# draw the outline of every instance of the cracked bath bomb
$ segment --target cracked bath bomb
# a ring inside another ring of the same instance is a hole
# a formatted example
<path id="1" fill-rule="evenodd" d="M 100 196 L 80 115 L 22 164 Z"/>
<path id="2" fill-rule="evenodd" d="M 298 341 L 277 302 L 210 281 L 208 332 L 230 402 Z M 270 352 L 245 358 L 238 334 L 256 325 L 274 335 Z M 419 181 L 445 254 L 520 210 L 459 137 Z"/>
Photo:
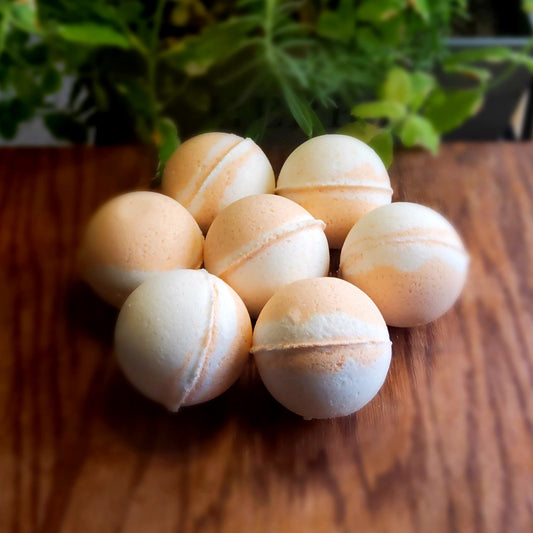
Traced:
<path id="1" fill-rule="evenodd" d="M 213 132 L 199 135 L 188 140 L 179 146 L 166 163 L 162 181 L 162 191 L 185 206 L 197 221 L 204 234 L 215 217 L 221 210 L 240 198 L 261 193 L 273 193 L 275 185 L 274 174 L 270 163 L 265 154 L 253 140 L 228 133 Z"/>
<path id="2" fill-rule="evenodd" d="M 256 317 L 265 303 L 278 288 L 296 280 L 327 275 L 329 268 L 329 250 L 323 222 L 316 219 L 298 204 L 280 196 L 264 194 L 246 197 L 230 205 L 217 216 L 210 228 L 206 237 L 204 255 L 205 268 L 225 281 L 240 295 L 252 316 Z"/>
<path id="3" fill-rule="evenodd" d="M 337 134 L 329 134 L 313 138 L 303 143 L 292 152 L 285 162 L 279 174 L 276 193 L 292 200 L 301 205 L 315 217 L 326 222 L 325 232 L 331 248 L 341 248 L 346 236 L 355 223 L 366 213 L 379 206 L 390 203 L 392 194 L 388 173 L 379 156 L 366 144 L 350 136 Z"/>
<path id="4" fill-rule="evenodd" d="M 251 321 L 245 306 L 236 293 L 226 283 L 203 270 L 188 270 L 184 269 L 161 274 L 146 281 L 131 294 L 124 304 L 119 314 L 115 331 L 115 350 L 119 364 L 128 380 L 145 396 L 164 405 L 169 411 L 176 411 L 181 407 L 205 402 L 223 393 L 237 380 L 249 355 L 252 333 Z"/>
<path id="5" fill-rule="evenodd" d="M 267 389 L 285 407 L 307 419 L 346 416 L 360 409 L 376 395 L 384 382 L 389 368 L 391 357 L 391 345 L 387 327 L 377 307 L 363 292 L 347 282 L 337 278 L 328 277 L 297 281 L 277 291 L 264 307 L 257 320 L 254 331 L 252 351 L 261 377 Z"/>
<path id="6" fill-rule="evenodd" d="M 351 230 L 341 251 L 340 264 L 341 277 L 357 286 L 370 296 L 382 313 L 388 325 L 400 327 L 408 327 L 426 324 L 436 319 L 450 309 L 460 295 L 467 276 L 469 258 L 460 237 L 452 225 L 441 215 L 428 207 L 408 202 L 397 202 L 379 208 L 366 215 Z"/>
<path id="7" fill-rule="evenodd" d="M 82 277 L 102 299 L 115 306 L 120 307 L 129 294 L 146 279 L 160 272 L 182 268 L 199 268 L 202 264 L 204 238 L 200 229 L 190 213 L 176 201 L 159 193 L 147 191 L 137 191 L 118 196 L 110 200 L 98 209 L 89 222 L 84 235 L 78 256 L 80 273 Z"/>

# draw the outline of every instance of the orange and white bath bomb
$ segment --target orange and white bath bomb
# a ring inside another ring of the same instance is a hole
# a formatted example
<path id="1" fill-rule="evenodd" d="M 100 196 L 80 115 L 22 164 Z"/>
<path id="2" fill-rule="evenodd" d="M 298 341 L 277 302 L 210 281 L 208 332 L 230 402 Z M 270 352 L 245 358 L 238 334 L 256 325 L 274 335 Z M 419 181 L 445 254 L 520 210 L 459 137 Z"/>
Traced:
<path id="1" fill-rule="evenodd" d="M 329 134 L 310 139 L 295 149 L 286 160 L 279 174 L 276 192 L 300 204 L 315 217 L 326 222 L 326 234 L 331 248 L 341 248 L 346 236 L 355 223 L 366 213 L 379 206 L 390 203 L 392 194 L 389 176 L 386 169 L 378 155 L 366 144 L 350 136 L 335 134 Z"/>
<path id="2" fill-rule="evenodd" d="M 226 283 L 203 270 L 178 270 L 161 274 L 146 281 L 131 294 L 122 307 L 118 317 L 115 333 L 115 349 L 119 364 L 128 380 L 142 393 L 149 398 L 164 405 L 169 411 L 177 411 L 180 407 L 205 402 L 223 393 L 237 380 L 249 355 L 252 335 L 251 321 L 246 309 L 239 297 Z"/>
<path id="3" fill-rule="evenodd" d="M 81 276 L 101 298 L 113 305 L 120 307 L 129 294 L 146 279 L 160 272 L 181 268 L 198 268 L 202 265 L 203 249 L 203 236 L 196 222 L 186 209 L 177 202 L 166 196 L 155 192 L 139 191 L 121 195 L 110 200 L 98 209 L 88 223 L 79 252 L 79 261 Z"/>
<path id="4" fill-rule="evenodd" d="M 213 132 L 196 136 L 188 140 L 178 147 L 165 165 L 162 183 L 162 191 L 179 202 L 189 210 L 205 234 L 215 217 L 222 209 L 241 198 L 255 194 L 272 193 L 275 187 L 274 174 L 270 163 L 263 151 L 250 139 L 227 133 Z"/>
<path id="5" fill-rule="evenodd" d="M 297 280 L 327 275 L 329 267 L 329 248 L 324 232 L 324 223 L 312 217 L 305 209 L 288 199 L 278 196 L 265 194 L 246 197 L 230 205 L 217 216 L 206 235 L 204 258 L 206 269 L 227 282 L 242 298 L 252 316 L 256 317 L 265 303 L 279 287 Z"/>
<path id="6" fill-rule="evenodd" d="M 252 351 L 261 377 L 267 389 L 285 407 L 307 419 L 336 417 L 348 415 L 360 409 L 376 395 L 384 382 L 389 368 L 391 357 L 391 343 L 386 325 L 377 307 L 364 293 L 352 285 L 340 279 L 331 277 L 297 281 L 276 292 L 264 307 L 257 320 L 254 331 Z"/>
<path id="7" fill-rule="evenodd" d="M 442 215 L 427 207 L 409 202 L 397 202 L 374 210 L 359 221 L 350 232 L 341 251 L 340 264 L 341 277 L 363 290 L 377 304 L 388 325 L 402 327 L 422 325 L 435 320 L 451 308 L 459 296 L 466 280 L 469 258 L 460 237 L 452 225 Z"/>

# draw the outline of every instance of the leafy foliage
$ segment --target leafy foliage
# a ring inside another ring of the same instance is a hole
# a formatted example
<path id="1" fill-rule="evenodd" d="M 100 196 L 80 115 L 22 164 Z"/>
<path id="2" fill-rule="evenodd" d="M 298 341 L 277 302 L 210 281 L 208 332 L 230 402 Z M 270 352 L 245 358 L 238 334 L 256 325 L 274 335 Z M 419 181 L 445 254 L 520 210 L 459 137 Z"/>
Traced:
<path id="1" fill-rule="evenodd" d="M 91 129 L 100 143 L 139 141 L 155 143 L 163 164 L 179 143 L 178 130 L 183 137 L 210 129 L 232 130 L 258 139 L 271 133 L 273 126 L 297 124 L 306 136 L 321 134 L 335 125 L 326 118 L 350 109 L 357 120 L 339 130 L 367 141 L 390 163 L 394 138 L 408 146 L 422 146 L 436 152 L 440 135 L 460 124 L 478 109 L 492 81 L 484 63 L 505 61 L 533 68 L 529 55 L 502 48 L 450 54 L 444 43 L 454 16 L 466 16 L 465 0 L 41 0 L 4 0 L 0 5 L 0 136 L 13 138 L 20 123 L 39 114 L 54 135 L 77 142 L 84 141 Z M 438 68 L 472 79 L 476 85 L 471 89 L 442 89 L 433 74 Z M 68 109 L 54 110 L 49 97 L 58 90 L 65 75 L 74 77 Z M 531 10 L 531 2 L 524 1 L 524 7 Z"/>
<path id="2" fill-rule="evenodd" d="M 502 47 L 465 50 L 445 57 L 440 66 L 446 71 L 466 76 L 477 83 L 472 88 L 466 89 L 443 88 L 438 83 L 435 77 L 425 71 L 410 71 L 398 66 L 391 67 L 377 92 L 380 99 L 359 104 L 352 108 L 352 114 L 359 119 L 369 119 L 380 125 L 382 132 L 387 132 L 407 147 L 418 146 L 437 154 L 441 135 L 453 130 L 479 111 L 483 104 L 484 96 L 491 87 L 491 74 L 489 70 L 480 66 L 489 63 L 509 62 L 512 66 L 524 65 L 533 70 L 533 62 L 526 51 L 518 52 Z"/>

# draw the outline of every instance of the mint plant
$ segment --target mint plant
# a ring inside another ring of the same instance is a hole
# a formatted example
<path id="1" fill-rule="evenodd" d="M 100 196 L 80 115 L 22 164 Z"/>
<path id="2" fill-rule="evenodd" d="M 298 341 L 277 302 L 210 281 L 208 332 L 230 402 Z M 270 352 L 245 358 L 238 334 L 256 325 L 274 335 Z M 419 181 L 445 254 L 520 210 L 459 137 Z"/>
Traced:
<path id="1" fill-rule="evenodd" d="M 148 0 L 1 0 L 0 5 L 0 136 L 14 138 L 20 123 L 38 115 L 56 137 L 83 143 L 92 129 L 98 143 L 142 141 L 157 146 L 162 164 L 183 138 L 206 130 L 221 129 L 260 139 L 282 125 L 296 124 L 307 137 L 338 129 L 370 143 L 389 164 L 394 143 L 437 151 L 441 135 L 461 124 L 479 109 L 488 90 L 502 80 L 491 78 L 486 62 L 505 62 L 511 69 L 522 65 L 533 68 L 527 49 L 522 52 L 501 48 L 451 53 L 444 42 L 456 17 L 468 17 L 466 0 Z M 67 109 L 54 109 L 50 99 L 67 75 L 74 79 Z M 472 80 L 469 89 L 443 87 L 436 72 L 443 71 Z M 524 8 L 531 9 L 531 1 L 524 1 Z"/>

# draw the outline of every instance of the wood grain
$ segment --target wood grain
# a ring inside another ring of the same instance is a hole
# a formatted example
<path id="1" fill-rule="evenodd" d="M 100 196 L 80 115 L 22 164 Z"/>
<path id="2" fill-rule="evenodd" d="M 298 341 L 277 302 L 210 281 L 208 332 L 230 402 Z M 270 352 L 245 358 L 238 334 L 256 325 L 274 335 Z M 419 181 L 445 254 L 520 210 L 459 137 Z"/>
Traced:
<path id="1" fill-rule="evenodd" d="M 354 416 L 334 420 L 306 422 L 282 408 L 265 392 L 251 361 L 240 381 L 218 400 L 171 415 L 137 394 L 118 372 L 112 353 L 112 336 L 116 312 L 99 301 L 76 278 L 76 247 L 87 218 L 102 201 L 117 193 L 147 185 L 152 171 L 151 157 L 140 148 L 5 149 L 0 151 L 0 475 L 0 532 L 110 532 L 367 532 L 531 532 L 533 528 L 533 148 L 532 144 L 446 144 L 438 158 L 418 152 L 399 153 L 391 173 L 396 200 L 416 201 L 434 207 L 454 222 L 472 255 L 468 284 L 455 309 L 427 327 L 391 330 L 394 357 L 386 384 L 374 401 Z M 284 154 L 273 150 L 277 168 Z"/>

